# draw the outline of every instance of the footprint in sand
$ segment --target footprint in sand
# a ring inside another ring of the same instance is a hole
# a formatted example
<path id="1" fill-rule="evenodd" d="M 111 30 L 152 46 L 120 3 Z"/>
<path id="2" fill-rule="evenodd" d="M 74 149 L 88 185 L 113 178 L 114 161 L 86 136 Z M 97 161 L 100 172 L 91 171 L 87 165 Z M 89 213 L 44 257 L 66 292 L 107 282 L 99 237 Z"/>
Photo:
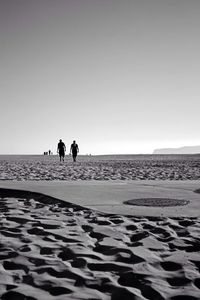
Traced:
<path id="1" fill-rule="evenodd" d="M 29 271 L 29 268 L 27 266 L 20 264 L 15 263 L 10 261 L 4 261 L 3 264 L 4 269 L 9 270 L 22 270 L 26 273 L 30 272 Z"/>
<path id="2" fill-rule="evenodd" d="M 28 222 L 32 221 L 32 220 L 28 218 L 16 217 L 12 217 L 8 216 L 7 219 L 8 221 L 12 221 L 21 224 L 19 225 L 24 224 L 26 224 Z"/>
<path id="3" fill-rule="evenodd" d="M 183 286 L 187 286 L 186 285 L 191 283 L 191 280 L 185 277 L 175 277 L 171 278 L 167 278 L 167 282 L 173 287 Z"/>
<path id="4" fill-rule="evenodd" d="M 182 269 L 182 265 L 178 263 L 171 261 L 163 261 L 165 262 L 161 262 L 160 264 L 162 268 L 166 271 L 175 271 L 180 270 Z"/>
<path id="5" fill-rule="evenodd" d="M 178 296 L 174 296 L 170 298 L 168 299 L 170 300 L 199 300 L 199 297 L 196 297 L 188 295 L 176 295 Z"/>
<path id="6" fill-rule="evenodd" d="M 141 232 L 133 234 L 130 238 L 131 242 L 137 242 L 142 240 L 143 239 L 148 237 L 149 236 L 149 232 L 147 231 L 141 231 Z"/>
<path id="7" fill-rule="evenodd" d="M 152 299 L 161 300 L 165 300 L 160 293 L 150 286 L 151 282 L 148 280 L 146 275 L 137 273 L 130 272 L 126 272 L 122 274 L 121 274 L 118 281 L 121 285 L 132 287 L 140 290 L 142 295 L 147 299 L 152 300 Z"/>
<path id="8" fill-rule="evenodd" d="M 17 292 L 14 291 L 10 291 L 8 292 L 4 294 L 3 294 L 1 299 L 4 300 L 11 300 L 13 299 L 18 300 L 37 300 L 37 299 L 32 297 L 26 296 L 24 294 Z"/>
<path id="9" fill-rule="evenodd" d="M 196 278 L 194 281 L 194 285 L 199 289 L 200 289 L 200 278 Z"/>

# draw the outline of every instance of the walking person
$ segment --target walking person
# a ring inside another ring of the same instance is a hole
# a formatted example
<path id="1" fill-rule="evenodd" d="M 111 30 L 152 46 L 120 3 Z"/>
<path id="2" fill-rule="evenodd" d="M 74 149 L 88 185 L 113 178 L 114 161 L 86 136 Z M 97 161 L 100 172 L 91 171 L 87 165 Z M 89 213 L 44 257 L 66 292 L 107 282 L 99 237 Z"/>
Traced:
<path id="1" fill-rule="evenodd" d="M 66 147 L 63 141 L 61 140 L 63 139 L 60 139 L 57 147 L 57 154 L 58 152 L 60 159 L 60 163 L 62 159 L 63 162 L 64 160 L 65 155 Z"/>
<path id="2" fill-rule="evenodd" d="M 79 149 L 78 145 L 75 140 L 74 140 L 72 144 L 71 143 L 70 151 L 70 155 L 72 152 L 73 161 L 76 162 L 76 158 L 78 153 L 79 153 Z"/>

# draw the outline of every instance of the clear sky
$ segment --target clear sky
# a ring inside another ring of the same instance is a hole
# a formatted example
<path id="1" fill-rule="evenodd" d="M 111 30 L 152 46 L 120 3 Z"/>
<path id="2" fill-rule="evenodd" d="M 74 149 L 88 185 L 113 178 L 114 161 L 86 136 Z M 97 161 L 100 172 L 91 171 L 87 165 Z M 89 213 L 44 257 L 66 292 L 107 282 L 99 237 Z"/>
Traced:
<path id="1" fill-rule="evenodd" d="M 39 154 L 50 149 L 55 152 L 58 140 L 62 138 L 68 148 L 74 138 L 79 145 L 81 154 L 140 153 L 151 153 L 154 148 L 200 145 L 199 101 L 200 97 L 200 0 L 0 0 L 0 150 L 0 154 Z"/>

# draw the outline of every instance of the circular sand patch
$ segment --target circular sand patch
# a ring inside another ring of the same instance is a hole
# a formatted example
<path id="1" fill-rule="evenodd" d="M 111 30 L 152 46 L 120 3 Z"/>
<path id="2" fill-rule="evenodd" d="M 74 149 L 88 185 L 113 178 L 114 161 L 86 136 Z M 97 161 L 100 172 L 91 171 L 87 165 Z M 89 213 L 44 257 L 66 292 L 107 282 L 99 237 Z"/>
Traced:
<path id="1" fill-rule="evenodd" d="M 187 200 L 174 199 L 164 198 L 141 198 L 137 199 L 134 199 L 125 201 L 124 204 L 138 206 L 148 206 L 153 207 L 170 206 L 181 206 L 186 205 L 190 202 Z"/>

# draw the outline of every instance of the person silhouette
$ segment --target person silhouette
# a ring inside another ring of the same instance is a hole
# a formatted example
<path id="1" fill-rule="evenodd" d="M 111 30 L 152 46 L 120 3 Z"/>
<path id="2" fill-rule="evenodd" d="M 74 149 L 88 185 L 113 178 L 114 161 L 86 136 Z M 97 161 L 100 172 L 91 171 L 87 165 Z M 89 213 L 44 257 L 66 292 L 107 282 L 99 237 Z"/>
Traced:
<path id="1" fill-rule="evenodd" d="M 64 161 L 65 154 L 66 148 L 66 147 L 63 141 L 61 140 L 63 139 L 60 139 L 57 147 L 57 154 L 58 152 L 60 159 L 60 163 L 62 159 Z"/>
<path id="2" fill-rule="evenodd" d="M 73 161 L 76 162 L 76 158 L 79 151 L 78 143 L 77 145 L 75 139 L 71 145 L 70 150 L 70 155 L 72 152 Z"/>

